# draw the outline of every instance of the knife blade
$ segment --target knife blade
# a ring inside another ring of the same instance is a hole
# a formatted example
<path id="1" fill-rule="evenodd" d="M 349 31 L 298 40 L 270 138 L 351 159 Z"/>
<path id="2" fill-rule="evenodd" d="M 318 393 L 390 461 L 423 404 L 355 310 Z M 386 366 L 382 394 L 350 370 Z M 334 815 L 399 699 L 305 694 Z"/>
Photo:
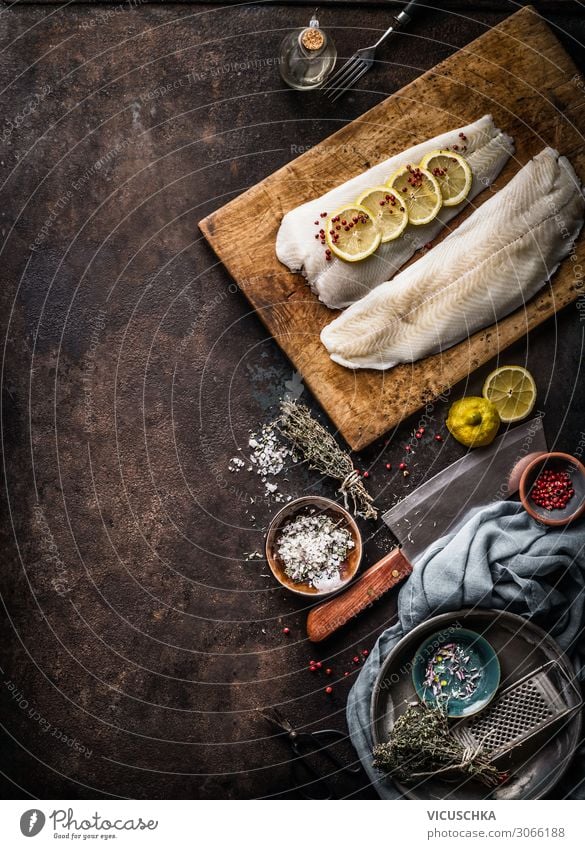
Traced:
<path id="1" fill-rule="evenodd" d="M 403 546 L 393 549 L 345 590 L 329 601 L 317 606 L 310 611 L 307 621 L 307 635 L 312 642 L 320 642 L 328 637 L 411 573 L 414 563 L 427 546 L 458 526 L 471 511 L 483 507 L 496 500 L 504 500 L 518 490 L 519 470 L 527 465 L 535 455 L 546 452 L 547 448 L 541 417 L 538 417 L 506 432 L 487 448 L 475 449 L 421 485 L 412 493 L 384 514 L 383 519 Z"/>
<path id="2" fill-rule="evenodd" d="M 403 553 L 413 563 L 430 544 L 455 529 L 473 511 L 486 506 L 497 500 L 504 500 L 517 491 L 519 476 L 512 477 L 512 473 L 519 463 L 526 461 L 534 454 L 546 452 L 547 448 L 541 416 L 510 429 L 487 447 L 475 449 L 428 480 L 383 515 L 383 520 L 390 528 L 401 544 Z"/>

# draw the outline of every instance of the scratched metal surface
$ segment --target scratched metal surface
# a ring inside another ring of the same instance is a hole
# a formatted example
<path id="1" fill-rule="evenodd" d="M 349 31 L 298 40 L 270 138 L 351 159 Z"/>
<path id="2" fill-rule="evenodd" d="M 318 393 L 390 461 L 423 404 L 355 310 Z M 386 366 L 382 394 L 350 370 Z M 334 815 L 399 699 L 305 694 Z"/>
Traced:
<path id="1" fill-rule="evenodd" d="M 322 649 L 311 648 L 304 639 L 304 604 L 273 584 L 263 563 L 243 560 L 243 553 L 261 549 L 263 529 L 276 506 L 253 474 L 228 472 L 229 459 L 248 443 L 249 429 L 269 419 L 283 391 L 306 399 L 303 387 L 204 243 L 196 227 L 199 219 L 482 32 L 505 13 L 429 14 L 396 40 L 387 59 L 367 79 L 364 88 L 328 112 L 314 98 L 283 90 L 274 64 L 284 28 L 306 18 L 313 7 L 192 7 L 164 5 L 3 9 L 0 16 L 2 144 L 2 409 L 3 487 L 1 588 L 5 609 L 1 632 L 2 789 L 4 796 L 230 798 L 296 795 L 287 751 L 254 712 L 257 707 L 276 703 L 299 726 L 344 728 L 344 701 L 357 667 L 351 661 L 357 650 L 369 648 L 395 612 L 393 596 L 380 602 Z M 583 339 L 582 310 L 573 306 L 505 355 L 508 362 L 526 362 L 536 375 L 549 445 L 569 452 L 582 451 L 585 402 L 579 373 Z M 463 452 L 456 443 L 432 439 L 448 409 L 448 397 L 428 412 L 427 434 L 414 456 L 403 453 L 412 420 L 355 461 L 371 471 L 370 484 L 383 509 Z M 325 10 L 343 56 L 352 52 L 356 28 L 383 29 L 387 10 L 347 6 Z M 334 493 L 334 487 L 297 467 L 279 484 L 286 494 Z M 582 65 L 583 20 L 559 14 L 553 21 L 571 54 Z M 381 522 L 365 528 L 367 563 L 386 551 L 393 539 Z M 333 778 L 337 795 L 374 796 L 365 779 Z M 335 673 L 332 698 L 324 695 L 325 678 L 307 673 L 311 657 L 325 659 Z M 480 390 L 485 369 L 452 394 Z M 395 469 L 404 458 L 412 471 L 406 480 Z"/>

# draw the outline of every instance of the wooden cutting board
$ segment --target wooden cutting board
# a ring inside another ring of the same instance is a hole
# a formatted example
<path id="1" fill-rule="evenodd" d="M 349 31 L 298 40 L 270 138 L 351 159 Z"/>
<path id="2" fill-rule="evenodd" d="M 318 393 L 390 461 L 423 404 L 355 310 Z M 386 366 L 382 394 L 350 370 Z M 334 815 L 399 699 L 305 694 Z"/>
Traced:
<path id="1" fill-rule="evenodd" d="M 582 234 L 572 257 L 566 259 L 549 286 L 523 308 L 441 354 L 383 372 L 371 370 L 350 371 L 332 362 L 319 339 L 320 330 L 337 314 L 323 306 L 310 291 L 301 276 L 289 273 L 275 256 L 275 238 L 284 213 L 317 196 L 403 149 L 492 112 L 497 125 L 514 137 L 517 155 L 509 162 L 494 185 L 499 189 L 544 145 L 552 145 L 569 157 L 581 179 L 585 181 L 585 144 L 581 133 L 585 112 L 585 81 L 548 26 L 527 6 L 371 110 L 200 222 L 200 229 L 277 342 L 281 346 L 352 449 L 359 450 L 469 374 L 582 293 L 585 268 L 585 241 Z M 252 212 L 258 224 L 242 244 L 240 225 Z M 488 189 L 475 200 L 478 205 L 492 195 Z M 455 224 L 471 213 L 470 209 L 461 213 Z"/>

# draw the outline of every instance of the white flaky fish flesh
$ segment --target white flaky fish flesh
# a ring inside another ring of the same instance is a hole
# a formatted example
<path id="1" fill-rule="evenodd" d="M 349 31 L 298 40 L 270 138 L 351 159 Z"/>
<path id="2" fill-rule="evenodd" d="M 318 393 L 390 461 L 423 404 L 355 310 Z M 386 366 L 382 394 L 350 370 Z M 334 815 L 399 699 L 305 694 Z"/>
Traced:
<path id="1" fill-rule="evenodd" d="M 417 261 L 344 312 L 322 331 L 321 339 L 333 360 L 346 367 L 385 369 L 443 351 L 522 306 L 538 292 L 572 250 L 583 223 L 585 204 L 582 187 L 569 161 L 551 148 L 546 148 L 520 170 L 508 184 L 479 208 L 439 244 Z"/>
<path id="2" fill-rule="evenodd" d="M 474 123 L 450 131 L 408 149 L 382 162 L 320 197 L 292 210 L 283 217 L 276 241 L 276 253 L 279 260 L 294 272 L 301 272 L 321 301 L 331 308 L 344 308 L 364 296 L 379 284 L 391 278 L 408 261 L 415 251 L 434 239 L 442 229 L 466 204 L 462 203 L 454 207 L 444 207 L 430 224 L 417 226 L 408 225 L 401 237 L 381 245 L 373 255 L 363 261 L 351 263 L 335 258 L 327 262 L 322 244 L 315 237 L 315 222 L 322 212 L 332 213 L 345 204 L 354 202 L 365 189 L 383 184 L 398 169 L 408 164 L 417 164 L 425 154 L 437 149 L 457 145 L 471 167 L 473 179 L 467 201 L 471 200 L 493 182 L 514 150 L 512 139 L 495 126 L 491 115 L 485 115 Z"/>

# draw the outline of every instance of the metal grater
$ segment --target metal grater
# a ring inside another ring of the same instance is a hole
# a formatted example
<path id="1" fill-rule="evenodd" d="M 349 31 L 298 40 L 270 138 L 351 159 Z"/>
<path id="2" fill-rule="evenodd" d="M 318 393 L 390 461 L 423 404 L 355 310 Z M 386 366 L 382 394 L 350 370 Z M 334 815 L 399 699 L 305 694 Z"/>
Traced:
<path id="1" fill-rule="evenodd" d="M 556 721 L 580 708 L 583 703 L 574 683 L 556 660 L 552 660 L 537 668 L 503 690 L 487 709 L 479 714 L 459 722 L 454 726 L 451 733 L 466 746 L 476 748 L 481 745 L 488 756 L 494 759 L 508 753 L 513 749 Z M 550 674 L 555 671 L 559 678 L 577 693 L 580 703 L 569 707 L 562 695 L 553 683 Z"/>

